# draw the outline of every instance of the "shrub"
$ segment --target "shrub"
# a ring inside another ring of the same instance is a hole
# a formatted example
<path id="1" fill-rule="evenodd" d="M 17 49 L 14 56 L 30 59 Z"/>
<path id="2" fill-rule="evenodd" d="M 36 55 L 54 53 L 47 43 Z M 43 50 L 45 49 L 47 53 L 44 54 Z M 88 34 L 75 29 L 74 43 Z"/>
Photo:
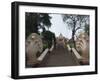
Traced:
<path id="1" fill-rule="evenodd" d="M 55 34 L 53 32 L 49 31 L 44 31 L 46 32 L 42 32 L 43 40 L 44 42 L 45 40 L 45 44 L 46 42 L 49 49 L 52 45 L 54 39 L 54 43 L 56 41 L 55 36 Z"/>

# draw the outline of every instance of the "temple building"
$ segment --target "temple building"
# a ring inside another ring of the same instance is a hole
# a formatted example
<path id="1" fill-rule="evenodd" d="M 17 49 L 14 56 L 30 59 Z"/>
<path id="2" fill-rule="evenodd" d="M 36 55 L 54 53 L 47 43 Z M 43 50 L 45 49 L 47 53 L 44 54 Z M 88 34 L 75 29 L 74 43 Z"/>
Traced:
<path id="1" fill-rule="evenodd" d="M 56 41 L 58 44 L 62 44 L 63 46 L 67 43 L 68 39 L 66 38 L 60 33 L 60 34 L 56 39 Z"/>

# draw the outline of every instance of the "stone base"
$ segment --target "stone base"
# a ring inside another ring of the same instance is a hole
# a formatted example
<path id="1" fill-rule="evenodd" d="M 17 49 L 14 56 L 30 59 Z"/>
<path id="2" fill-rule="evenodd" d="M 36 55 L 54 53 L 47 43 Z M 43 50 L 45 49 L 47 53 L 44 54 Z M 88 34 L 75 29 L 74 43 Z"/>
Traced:
<path id="1" fill-rule="evenodd" d="M 89 65 L 89 61 L 85 59 L 84 59 L 80 61 L 80 64 L 83 65 Z"/>

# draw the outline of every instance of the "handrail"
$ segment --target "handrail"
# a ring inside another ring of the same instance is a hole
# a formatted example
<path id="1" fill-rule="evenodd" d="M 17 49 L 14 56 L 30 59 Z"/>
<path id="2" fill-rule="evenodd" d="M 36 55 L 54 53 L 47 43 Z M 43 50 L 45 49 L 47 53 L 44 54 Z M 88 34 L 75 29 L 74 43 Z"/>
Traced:
<path id="1" fill-rule="evenodd" d="M 49 51 L 51 52 L 54 48 L 54 46 L 53 44 Z"/>
<path id="2" fill-rule="evenodd" d="M 70 52 L 71 50 L 71 48 L 68 44 L 67 47 Z"/>
<path id="3" fill-rule="evenodd" d="M 81 57 L 80 55 L 76 50 L 75 48 L 72 48 L 72 52 L 74 53 L 78 60 L 79 58 L 79 60 L 82 59 L 82 55 Z"/>
<path id="4" fill-rule="evenodd" d="M 42 61 L 46 55 L 49 50 L 47 47 L 44 52 L 37 58 L 38 61 Z"/>

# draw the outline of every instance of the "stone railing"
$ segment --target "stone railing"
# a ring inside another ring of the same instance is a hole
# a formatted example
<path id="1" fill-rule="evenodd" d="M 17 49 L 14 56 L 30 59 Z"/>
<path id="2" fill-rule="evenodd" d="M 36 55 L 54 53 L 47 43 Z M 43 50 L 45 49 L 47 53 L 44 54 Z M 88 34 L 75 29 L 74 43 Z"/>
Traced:
<path id="1" fill-rule="evenodd" d="M 71 51 L 71 47 L 67 44 L 67 47 L 69 51 Z"/>
<path id="2" fill-rule="evenodd" d="M 80 60 L 82 59 L 82 58 L 78 52 L 77 52 L 75 48 L 72 48 L 73 55 L 74 53 L 76 57 L 79 61 Z"/>
<path id="3" fill-rule="evenodd" d="M 49 50 L 48 48 L 46 49 L 45 49 L 43 53 L 36 59 L 40 62 L 41 62 L 44 58 L 45 57 Z"/>
<path id="4" fill-rule="evenodd" d="M 75 55 L 76 56 L 78 60 L 81 65 L 88 65 L 89 63 L 89 59 L 85 58 L 86 57 L 80 56 L 80 55 L 76 50 L 75 48 L 72 48 L 73 55 L 74 53 Z"/>
<path id="5" fill-rule="evenodd" d="M 77 52 L 75 48 L 71 48 L 69 44 L 67 44 L 67 48 L 69 52 L 73 54 L 74 57 L 79 63 L 82 58 L 82 56 L 79 56 L 81 55 Z"/>
<path id="6" fill-rule="evenodd" d="M 50 49 L 46 48 L 44 51 L 37 59 L 39 62 L 43 61 L 43 60 L 49 51 L 52 52 L 54 48 L 54 45 L 52 45 Z"/>
<path id="7" fill-rule="evenodd" d="M 85 65 L 89 64 L 89 60 L 86 58 L 85 58 L 79 54 L 75 48 L 71 48 L 67 43 L 67 47 L 68 51 L 69 51 L 73 54 L 74 54 L 79 63 L 84 65 L 87 64 Z"/>
<path id="8" fill-rule="evenodd" d="M 53 44 L 49 50 L 50 52 L 53 51 L 54 47 L 54 46 Z"/>
<path id="9" fill-rule="evenodd" d="M 45 57 L 48 53 L 49 52 L 51 52 L 54 48 L 54 42 L 53 44 L 50 49 L 48 48 L 46 48 L 43 52 L 43 42 L 41 36 L 36 33 L 31 33 L 27 38 L 25 43 L 26 49 L 25 47 L 26 57 L 26 67 L 30 67 L 37 66 L 40 62 L 41 64 L 41 62 Z M 53 42 L 55 41 L 51 41 Z M 42 53 L 42 54 L 41 55 L 41 53 Z"/>

